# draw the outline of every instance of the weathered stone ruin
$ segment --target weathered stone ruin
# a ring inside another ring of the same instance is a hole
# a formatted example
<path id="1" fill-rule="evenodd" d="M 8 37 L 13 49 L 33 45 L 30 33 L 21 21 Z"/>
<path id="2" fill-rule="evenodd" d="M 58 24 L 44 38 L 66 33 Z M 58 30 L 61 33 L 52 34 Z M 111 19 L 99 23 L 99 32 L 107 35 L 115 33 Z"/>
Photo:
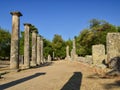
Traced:
<path id="1" fill-rule="evenodd" d="M 109 75 L 120 75 L 120 33 L 108 33 L 107 36 L 107 61 L 106 61 L 110 69 L 111 67 L 112 70 L 106 74 Z"/>
<path id="2" fill-rule="evenodd" d="M 102 64 L 103 60 L 105 60 L 105 46 L 101 44 L 97 45 L 93 45 L 92 48 L 92 56 L 93 64 L 95 65 Z"/>
<path id="3" fill-rule="evenodd" d="M 31 64 L 32 66 L 36 66 L 37 64 L 37 33 L 34 29 L 32 32 L 32 59 Z"/>
<path id="4" fill-rule="evenodd" d="M 50 55 L 48 55 L 48 62 L 51 62 L 52 59 Z"/>
<path id="5" fill-rule="evenodd" d="M 19 12 L 11 12 L 12 18 L 12 28 L 11 41 L 11 46 L 10 59 L 10 68 L 13 70 L 18 70 L 19 68 L 19 37 L 20 25 L 20 21 L 19 17 L 23 15 Z"/>
<path id="6" fill-rule="evenodd" d="M 41 50 L 40 46 L 41 48 L 40 42 L 41 38 L 38 34 L 37 37 L 37 65 L 40 65 L 41 61 L 40 57 L 41 59 Z"/>
<path id="7" fill-rule="evenodd" d="M 71 59 L 72 61 L 77 60 L 76 48 L 75 39 L 73 39 L 73 49 L 71 51 Z"/>
<path id="8" fill-rule="evenodd" d="M 115 57 L 120 56 L 120 33 L 108 33 L 107 36 L 106 41 L 107 39 L 107 62 L 108 64 L 110 60 Z"/>
<path id="9" fill-rule="evenodd" d="M 24 39 L 24 67 L 25 69 L 30 68 L 30 55 L 28 54 L 30 54 L 29 50 L 30 52 L 30 44 L 29 46 L 30 40 L 29 41 L 30 28 L 31 24 L 25 23 L 24 26 L 25 30 L 24 34 L 25 32 Z"/>
<path id="10" fill-rule="evenodd" d="M 67 46 L 66 49 L 66 56 L 65 60 L 70 60 L 69 50 L 69 46 Z"/>
<path id="11" fill-rule="evenodd" d="M 41 54 L 40 56 L 42 57 L 40 59 L 42 64 L 46 62 L 45 61 L 43 55 L 43 40 L 42 36 L 40 41 L 41 51 L 40 55 Z"/>
<path id="12" fill-rule="evenodd" d="M 21 55 L 21 57 L 19 60 L 19 40 L 20 24 L 20 19 L 19 17 L 23 15 L 19 12 L 11 12 L 12 18 L 12 28 L 11 41 L 11 45 L 10 60 L 10 69 L 14 71 L 18 71 L 21 67 L 21 69 L 27 69 L 31 67 L 29 66 L 36 66 L 46 62 L 46 59 L 44 62 L 43 51 L 43 39 L 38 35 L 37 34 L 36 30 L 32 30 L 32 52 L 31 63 L 30 60 L 30 30 L 31 32 L 30 28 L 31 24 L 27 23 L 24 24 L 24 30 L 25 28 L 24 33 L 24 55 Z M 22 63 L 19 63 L 20 62 Z M 22 65 L 19 65 L 20 64 Z"/>
<path id="13" fill-rule="evenodd" d="M 109 64 L 109 68 L 113 69 L 106 74 L 107 75 L 116 76 L 120 75 L 120 57 L 115 57 L 111 59 L 108 64 Z"/>

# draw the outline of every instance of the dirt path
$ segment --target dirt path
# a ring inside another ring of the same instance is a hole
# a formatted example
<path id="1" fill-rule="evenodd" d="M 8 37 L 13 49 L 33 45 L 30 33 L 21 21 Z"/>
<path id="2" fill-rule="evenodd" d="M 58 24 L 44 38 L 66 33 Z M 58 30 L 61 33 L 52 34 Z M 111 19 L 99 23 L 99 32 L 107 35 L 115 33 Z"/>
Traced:
<path id="1" fill-rule="evenodd" d="M 43 67 L 28 69 L 30 70 L 24 70 L 17 73 L 13 72 L 7 74 L 3 76 L 5 78 L 1 79 L 0 80 L 0 90 L 120 90 L 120 79 L 116 78 L 112 79 L 104 79 L 88 77 L 93 74 L 93 70 L 87 65 L 83 64 L 79 62 L 61 61 L 55 61 L 48 65 Z"/>

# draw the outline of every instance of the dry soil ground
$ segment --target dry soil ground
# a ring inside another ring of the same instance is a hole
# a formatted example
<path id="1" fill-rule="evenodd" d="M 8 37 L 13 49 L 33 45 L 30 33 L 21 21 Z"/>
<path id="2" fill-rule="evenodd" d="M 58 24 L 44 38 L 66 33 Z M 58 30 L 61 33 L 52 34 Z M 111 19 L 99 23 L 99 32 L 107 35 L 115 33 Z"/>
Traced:
<path id="1" fill-rule="evenodd" d="M 65 61 L 61 60 L 63 61 L 55 61 L 44 66 L 36 68 L 32 68 L 27 70 L 23 70 L 19 72 L 11 72 L 4 75 L 2 79 L 0 79 L 0 90 L 120 90 L 120 78 L 106 79 L 95 77 L 94 74 L 93 69 L 89 66 L 85 64 L 79 62 L 73 61 Z"/>

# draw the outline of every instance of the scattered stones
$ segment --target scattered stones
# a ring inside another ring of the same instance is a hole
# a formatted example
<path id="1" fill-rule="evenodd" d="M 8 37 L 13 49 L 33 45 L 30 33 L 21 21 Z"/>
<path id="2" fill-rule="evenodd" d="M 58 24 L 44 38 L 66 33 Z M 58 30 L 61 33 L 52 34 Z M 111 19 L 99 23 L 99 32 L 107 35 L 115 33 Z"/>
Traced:
<path id="1" fill-rule="evenodd" d="M 115 57 L 111 59 L 108 64 L 109 64 L 109 68 L 113 69 L 107 73 L 107 75 L 116 76 L 120 75 L 120 57 Z"/>
<path id="2" fill-rule="evenodd" d="M 93 64 L 92 55 L 86 55 L 85 57 L 86 63 L 91 64 Z"/>

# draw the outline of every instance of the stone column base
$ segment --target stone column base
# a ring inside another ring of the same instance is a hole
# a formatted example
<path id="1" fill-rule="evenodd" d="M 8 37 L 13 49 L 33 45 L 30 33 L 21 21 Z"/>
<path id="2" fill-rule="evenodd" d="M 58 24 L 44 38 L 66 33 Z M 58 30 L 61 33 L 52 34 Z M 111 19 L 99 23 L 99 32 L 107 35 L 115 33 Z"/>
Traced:
<path id="1" fill-rule="evenodd" d="M 65 60 L 71 60 L 71 58 L 70 57 L 66 57 Z"/>
<path id="2" fill-rule="evenodd" d="M 29 66 L 23 65 L 22 64 L 21 69 L 29 69 L 31 67 Z"/>
<path id="3" fill-rule="evenodd" d="M 34 67 L 35 66 L 37 66 L 37 64 L 35 64 L 35 63 L 31 61 L 31 64 L 30 65 Z"/>

